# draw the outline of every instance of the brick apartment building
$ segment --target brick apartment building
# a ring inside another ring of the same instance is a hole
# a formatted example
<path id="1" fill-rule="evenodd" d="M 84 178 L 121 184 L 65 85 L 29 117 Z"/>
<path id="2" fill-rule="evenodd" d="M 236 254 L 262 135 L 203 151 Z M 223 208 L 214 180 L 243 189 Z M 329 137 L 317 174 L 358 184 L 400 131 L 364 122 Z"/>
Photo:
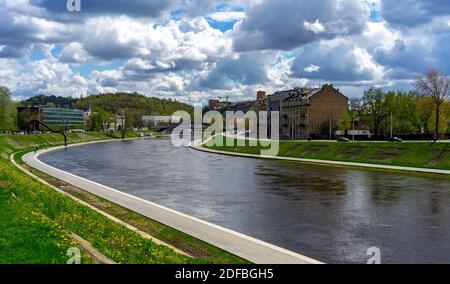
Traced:
<path id="1" fill-rule="evenodd" d="M 285 139 L 306 139 L 310 138 L 323 139 L 334 138 L 340 123 L 346 119 L 348 108 L 348 98 L 331 85 L 324 85 L 320 88 L 296 88 L 292 90 L 279 92 L 269 96 L 267 100 L 267 111 L 279 111 L 280 115 L 280 136 Z M 269 132 L 271 128 L 269 117 Z"/>
<path id="2" fill-rule="evenodd" d="M 305 88 L 299 87 L 292 90 L 277 92 L 266 97 L 266 92 L 262 91 L 258 91 L 256 97 L 256 101 L 249 101 L 233 102 L 214 100 L 209 100 L 209 109 L 218 111 L 225 115 L 226 111 L 242 111 L 245 113 L 251 110 L 257 112 L 264 111 L 268 111 L 268 133 L 271 134 L 271 112 L 279 111 L 279 134 L 282 139 L 306 139 L 310 138 L 319 139 L 327 139 L 335 137 L 340 123 L 346 119 L 347 112 L 349 108 L 348 102 L 348 98 L 332 85 L 324 85 L 320 88 Z"/>

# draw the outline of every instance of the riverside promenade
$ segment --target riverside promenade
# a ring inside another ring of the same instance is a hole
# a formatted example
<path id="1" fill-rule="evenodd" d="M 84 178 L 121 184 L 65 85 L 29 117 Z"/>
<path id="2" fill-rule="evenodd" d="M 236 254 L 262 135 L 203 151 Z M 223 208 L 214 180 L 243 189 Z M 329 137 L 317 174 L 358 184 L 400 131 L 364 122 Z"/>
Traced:
<path id="1" fill-rule="evenodd" d="M 23 161 L 32 167 L 38 170 L 91 193 L 159 222 L 211 244 L 256 264 L 320 264 L 321 262 L 299 254 L 265 242 L 193 217 L 162 206 L 140 198 L 127 194 L 112 188 L 74 175 L 47 165 L 39 160 L 40 155 L 54 151 L 62 151 L 65 147 L 57 147 L 55 148 L 28 153 L 23 157 Z M 82 145 L 82 144 L 68 146 L 71 147 Z"/>

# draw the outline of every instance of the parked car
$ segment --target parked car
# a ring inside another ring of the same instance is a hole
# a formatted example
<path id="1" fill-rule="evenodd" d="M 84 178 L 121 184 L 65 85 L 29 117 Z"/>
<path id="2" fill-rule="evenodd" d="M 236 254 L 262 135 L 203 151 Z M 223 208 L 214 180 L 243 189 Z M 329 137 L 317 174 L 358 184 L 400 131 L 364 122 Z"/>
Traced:
<path id="1" fill-rule="evenodd" d="M 345 142 L 346 143 L 351 141 L 347 138 L 345 137 L 344 137 L 339 137 L 337 140 L 337 142 Z"/>
<path id="2" fill-rule="evenodd" d="M 387 141 L 392 142 L 399 143 L 403 142 L 403 140 L 397 137 L 389 137 L 387 140 Z"/>

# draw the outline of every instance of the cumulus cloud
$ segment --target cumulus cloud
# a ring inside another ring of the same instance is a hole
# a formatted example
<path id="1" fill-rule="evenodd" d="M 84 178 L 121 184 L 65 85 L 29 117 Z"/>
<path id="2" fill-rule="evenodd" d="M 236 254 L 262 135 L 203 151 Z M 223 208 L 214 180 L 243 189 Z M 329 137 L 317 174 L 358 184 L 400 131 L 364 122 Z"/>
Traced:
<path id="1" fill-rule="evenodd" d="M 294 76 L 312 79 L 321 79 L 325 81 L 368 81 L 376 79 L 379 74 L 383 74 L 382 67 L 374 61 L 371 55 L 364 49 L 359 47 L 355 47 L 352 42 L 339 40 L 330 42 L 322 42 L 318 44 L 311 44 L 305 47 L 301 53 L 297 57 L 293 63 L 292 68 Z"/>
<path id="2" fill-rule="evenodd" d="M 73 17 L 79 17 L 97 15 L 124 15 L 144 17 L 157 17 L 161 15 L 163 11 L 169 8 L 175 1 L 171 0 L 135 0 L 131 1 L 127 0 L 110 0 L 106 1 L 102 0 L 89 0 L 85 1 L 81 0 L 81 13 L 73 14 Z M 45 9 L 51 13 L 67 13 L 67 0 L 32 0 L 31 2 L 37 6 Z"/>
<path id="3" fill-rule="evenodd" d="M 268 65 L 272 63 L 274 59 L 274 52 L 268 52 L 260 53 L 256 52 L 241 53 L 237 58 L 227 58 L 217 63 L 216 67 L 203 79 L 200 82 L 200 86 L 211 89 L 229 89 L 236 85 L 242 84 L 246 85 L 263 84 L 267 82 L 268 78 Z"/>
<path id="4" fill-rule="evenodd" d="M 388 0 L 382 0 L 381 7 L 381 13 L 384 19 L 393 25 L 406 26 L 417 26 L 432 21 L 437 16 L 450 15 L 450 6 L 448 0 L 398 0 L 394 1 Z"/>
<path id="5" fill-rule="evenodd" d="M 218 22 L 228 22 L 237 21 L 245 18 L 245 14 L 244 12 L 240 12 L 230 11 L 228 12 L 216 12 L 209 15 L 208 18 Z"/>
<path id="6" fill-rule="evenodd" d="M 317 19 L 314 23 L 311 23 L 307 21 L 304 22 L 304 28 L 307 30 L 311 31 L 315 33 L 321 33 L 325 31 L 325 28 L 321 22 Z"/>
<path id="7" fill-rule="evenodd" d="M 1 66 L 7 66 L 7 71 L 0 69 L 0 85 L 4 84 L 12 90 L 15 97 L 27 97 L 38 94 L 65 96 L 73 96 L 78 97 L 87 93 L 89 89 L 89 84 L 88 80 L 79 74 L 72 71 L 69 65 L 61 63 L 56 59 L 45 59 L 33 62 L 29 61 L 24 64 L 15 59 L 11 60 L 4 59 L 0 60 Z"/>
<path id="8" fill-rule="evenodd" d="M 34 45 L 39 44 L 48 44 L 65 41 L 70 37 L 67 26 L 60 23 L 47 20 L 43 18 L 21 14 L 17 13 L 23 10 L 19 9 L 14 9 L 10 10 L 8 5 L 0 6 L 0 12 L 2 16 L 0 19 L 0 44 L 3 48 L 0 52 L 0 57 L 23 57 L 29 53 Z M 24 3 L 23 8 L 27 7 Z"/>
<path id="9" fill-rule="evenodd" d="M 304 71 L 308 73 L 311 73 L 320 71 L 320 66 L 312 64 L 308 65 L 310 66 L 304 68 Z"/>
<path id="10" fill-rule="evenodd" d="M 75 42 L 73 42 L 64 47 L 60 54 L 59 58 L 61 62 L 68 63 L 84 63 L 88 62 L 88 60 L 92 59 L 84 49 L 81 43 Z"/>
<path id="11" fill-rule="evenodd" d="M 246 12 L 246 18 L 237 26 L 235 34 L 234 46 L 237 51 L 262 50 L 268 49 L 289 50 L 315 41 L 321 39 L 331 39 L 339 36 L 350 35 L 360 33 L 365 29 L 369 17 L 370 11 L 369 7 L 363 2 L 350 0 L 325 0 L 309 1 L 283 0 L 277 1 L 263 0 L 258 3 L 250 6 Z"/>
<path id="12" fill-rule="evenodd" d="M 292 0 L 164 0 L 160 1 L 82 0 L 82 13 L 66 13 L 66 0 L 0 0 L 0 84 L 10 87 L 18 98 L 40 93 L 77 96 L 100 92 L 129 91 L 177 99 L 193 103 L 206 102 L 209 97 L 228 96 L 237 99 L 254 97 L 254 91 L 261 87 L 270 92 L 302 85 L 316 86 L 327 81 L 342 86 L 342 90 L 355 94 L 370 86 L 404 87 L 414 77 L 432 66 L 450 73 L 450 9 L 447 0 L 402 0 L 398 1 L 378 0 L 320 0 L 314 1 Z"/>

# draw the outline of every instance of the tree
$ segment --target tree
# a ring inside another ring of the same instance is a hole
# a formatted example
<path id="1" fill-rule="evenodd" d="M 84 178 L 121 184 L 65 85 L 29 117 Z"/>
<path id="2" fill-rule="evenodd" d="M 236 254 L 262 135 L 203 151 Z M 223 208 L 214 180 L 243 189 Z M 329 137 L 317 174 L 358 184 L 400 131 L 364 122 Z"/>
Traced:
<path id="1" fill-rule="evenodd" d="M 125 138 L 127 132 L 135 130 L 134 129 L 134 117 L 133 112 L 128 109 L 123 109 L 120 114 L 121 124 L 120 130 L 121 132 L 122 138 Z"/>
<path id="2" fill-rule="evenodd" d="M 5 87 L 0 86 L 0 130 L 11 131 L 16 129 L 17 113 L 15 104 L 11 98 L 11 93 L 9 89 Z"/>
<path id="3" fill-rule="evenodd" d="M 114 115 L 100 108 L 95 108 L 91 115 L 90 126 L 90 130 L 97 131 L 103 131 L 108 130 L 113 122 L 114 119 Z"/>
<path id="4" fill-rule="evenodd" d="M 92 95 L 84 98 L 77 101 L 76 108 L 86 110 L 92 105 L 97 109 L 101 108 L 108 112 L 120 115 L 123 109 L 127 109 L 147 115 L 159 115 L 168 116 L 172 115 L 175 111 L 184 110 L 193 115 L 193 107 L 187 104 L 171 100 L 148 97 L 134 93 L 114 93 L 112 94 L 106 94 Z"/>
<path id="5" fill-rule="evenodd" d="M 381 89 L 370 88 L 369 90 L 364 93 L 363 100 L 363 104 L 368 114 L 371 118 L 371 120 L 373 127 L 375 137 L 379 134 L 380 128 L 382 124 L 388 113 L 386 105 L 386 97 Z"/>
<path id="6" fill-rule="evenodd" d="M 421 126 L 421 120 L 419 108 L 419 104 L 417 98 L 417 93 L 411 92 L 391 91 L 385 94 L 385 99 L 386 103 L 387 113 L 392 113 L 393 117 L 393 131 L 397 134 L 406 134 L 419 133 Z M 385 122 L 389 125 L 389 120 Z M 388 129 L 389 127 L 385 128 Z"/>
<path id="7" fill-rule="evenodd" d="M 434 133 L 435 141 L 439 139 L 440 127 L 440 122 L 441 106 L 449 99 L 450 95 L 450 78 L 446 75 L 434 69 L 430 69 L 424 77 L 416 79 L 416 87 L 419 92 L 424 96 L 431 97 L 435 106 L 435 129 Z"/>
<path id="8" fill-rule="evenodd" d="M 354 97 L 350 99 L 349 105 L 349 109 L 347 113 L 347 116 L 349 121 L 347 131 L 350 127 L 352 131 L 355 131 L 355 126 L 357 118 L 359 120 L 364 110 L 363 99 Z M 353 141 L 355 139 L 355 135 L 353 132 L 352 137 Z"/>

